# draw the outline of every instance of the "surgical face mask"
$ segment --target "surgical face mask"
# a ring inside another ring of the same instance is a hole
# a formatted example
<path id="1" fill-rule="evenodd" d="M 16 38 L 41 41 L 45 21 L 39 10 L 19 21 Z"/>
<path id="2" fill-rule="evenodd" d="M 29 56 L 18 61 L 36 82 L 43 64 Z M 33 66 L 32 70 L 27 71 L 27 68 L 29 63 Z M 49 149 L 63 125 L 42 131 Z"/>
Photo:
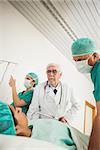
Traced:
<path id="1" fill-rule="evenodd" d="M 80 61 L 76 61 L 76 67 L 79 72 L 84 73 L 90 73 L 92 69 L 92 66 L 88 65 L 88 59 Z"/>
<path id="2" fill-rule="evenodd" d="M 25 79 L 24 84 L 24 85 L 26 88 L 30 88 L 32 86 L 30 82 L 30 80 Z"/>

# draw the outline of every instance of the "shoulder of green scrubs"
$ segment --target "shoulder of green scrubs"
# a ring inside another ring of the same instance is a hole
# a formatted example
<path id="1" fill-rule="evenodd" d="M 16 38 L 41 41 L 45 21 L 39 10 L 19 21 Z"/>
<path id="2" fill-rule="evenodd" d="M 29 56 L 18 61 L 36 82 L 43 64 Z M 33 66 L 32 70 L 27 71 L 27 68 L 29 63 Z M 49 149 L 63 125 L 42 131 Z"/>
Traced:
<path id="1" fill-rule="evenodd" d="M 60 122 L 56 120 L 50 119 L 38 119 L 34 121 L 33 119 L 32 139 L 33 138 L 42 140 L 50 142 L 54 144 L 56 144 L 63 147 L 68 148 L 70 150 L 75 149 L 76 146 L 75 145 L 74 141 L 72 139 L 71 134 L 69 129 L 65 124 Z M 32 122 L 31 120 L 31 124 L 32 126 Z"/>
<path id="2" fill-rule="evenodd" d="M 8 105 L 0 101 L 0 134 L 15 135 L 16 135 L 16 133 L 14 123 L 13 117 Z"/>
<path id="3" fill-rule="evenodd" d="M 26 103 L 27 105 L 20 107 L 22 108 L 22 112 L 24 112 L 26 114 L 28 110 L 30 104 L 33 96 L 33 90 L 30 90 L 24 93 L 22 92 L 18 93 L 18 95 L 19 99 L 23 99 Z M 14 106 L 14 103 L 10 104 Z"/>
<path id="4" fill-rule="evenodd" d="M 91 72 L 91 78 L 94 84 L 94 89 L 93 93 L 96 101 L 100 101 L 100 60 L 98 60 L 94 66 Z"/>

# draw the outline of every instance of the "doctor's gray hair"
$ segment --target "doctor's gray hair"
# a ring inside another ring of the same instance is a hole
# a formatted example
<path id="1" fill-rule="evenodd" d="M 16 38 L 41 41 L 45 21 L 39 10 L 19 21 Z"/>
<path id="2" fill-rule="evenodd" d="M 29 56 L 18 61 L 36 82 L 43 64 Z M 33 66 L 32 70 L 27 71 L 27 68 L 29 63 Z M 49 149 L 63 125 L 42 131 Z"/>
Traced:
<path id="1" fill-rule="evenodd" d="M 60 65 L 53 63 L 51 63 L 47 65 L 46 70 L 47 71 L 49 67 L 53 67 L 51 66 L 57 67 L 57 72 L 58 70 L 61 74 L 62 73 L 62 69 L 61 69 Z"/>

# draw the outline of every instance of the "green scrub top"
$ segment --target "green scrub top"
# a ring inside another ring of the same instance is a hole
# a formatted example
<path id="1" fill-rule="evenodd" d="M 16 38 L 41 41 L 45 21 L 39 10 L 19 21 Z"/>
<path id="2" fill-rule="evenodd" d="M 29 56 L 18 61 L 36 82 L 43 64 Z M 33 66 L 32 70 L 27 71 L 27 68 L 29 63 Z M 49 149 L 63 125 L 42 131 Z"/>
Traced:
<path id="1" fill-rule="evenodd" d="M 15 127 L 13 117 L 11 112 L 9 106 L 1 101 L 0 102 L 0 134 L 12 135 L 16 135 Z"/>
<path id="2" fill-rule="evenodd" d="M 30 90 L 26 92 L 22 92 L 18 93 L 19 100 L 20 99 L 21 99 L 25 101 L 27 105 L 23 106 L 21 106 L 22 110 L 22 112 L 24 112 L 26 114 L 29 108 L 29 106 L 31 102 L 33 95 L 33 90 Z M 13 105 L 14 107 L 14 102 L 10 105 Z"/>
<path id="3" fill-rule="evenodd" d="M 91 72 L 91 78 L 93 82 L 94 86 L 94 91 L 93 92 L 96 102 L 99 101 L 100 101 L 100 60 L 98 60 L 94 66 Z"/>

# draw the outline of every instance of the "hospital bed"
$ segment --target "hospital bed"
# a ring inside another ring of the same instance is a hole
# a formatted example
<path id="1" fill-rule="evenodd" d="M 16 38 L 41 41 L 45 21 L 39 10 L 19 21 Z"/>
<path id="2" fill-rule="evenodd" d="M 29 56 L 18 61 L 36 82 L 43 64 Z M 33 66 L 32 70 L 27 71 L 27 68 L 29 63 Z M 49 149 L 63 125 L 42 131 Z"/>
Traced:
<path id="1" fill-rule="evenodd" d="M 48 142 L 36 139 L 24 137 L 17 136 L 5 135 L 0 135 L 0 150 L 20 150 L 18 149 L 25 150 L 50 150 L 48 149 L 53 150 L 74 150 L 74 149 L 70 149 L 70 147 L 68 148 L 64 148 L 60 146 L 53 144 L 52 144 Z M 83 134 L 74 128 L 70 127 L 69 126 L 71 134 L 74 141 L 76 145 L 77 149 L 78 150 L 87 150 L 88 140 L 89 142 L 89 137 Z M 76 150 L 76 147 L 75 149 Z"/>
<path id="2" fill-rule="evenodd" d="M 66 150 L 60 147 L 55 145 L 48 142 L 43 141 L 30 138 L 22 137 L 6 135 L 0 135 L 0 150 L 21 150 L 19 149 L 24 150 Z"/>
<path id="3" fill-rule="evenodd" d="M 48 149 L 53 150 L 73 150 L 71 149 L 63 148 L 54 144 L 52 144 L 48 142 L 41 140 L 31 138 L 23 137 L 14 136 L 8 135 L 2 135 L 1 133 L 0 138 L 0 150 L 20 150 L 18 149 L 25 150 L 50 150 Z M 69 127 L 72 138 L 77 148 L 77 150 L 87 150 L 87 148 L 89 140 L 89 136 L 86 135 L 81 133 L 81 132 L 74 128 L 69 125 L 67 126 Z M 86 101 L 85 104 L 85 108 L 84 123 L 85 121 L 84 126 L 84 131 L 86 131 L 86 122 L 85 118 L 86 120 L 86 115 L 87 107 L 91 108 L 92 110 L 92 122 L 94 118 L 93 119 L 95 112 L 95 107 L 93 107 L 90 103 Z"/>

